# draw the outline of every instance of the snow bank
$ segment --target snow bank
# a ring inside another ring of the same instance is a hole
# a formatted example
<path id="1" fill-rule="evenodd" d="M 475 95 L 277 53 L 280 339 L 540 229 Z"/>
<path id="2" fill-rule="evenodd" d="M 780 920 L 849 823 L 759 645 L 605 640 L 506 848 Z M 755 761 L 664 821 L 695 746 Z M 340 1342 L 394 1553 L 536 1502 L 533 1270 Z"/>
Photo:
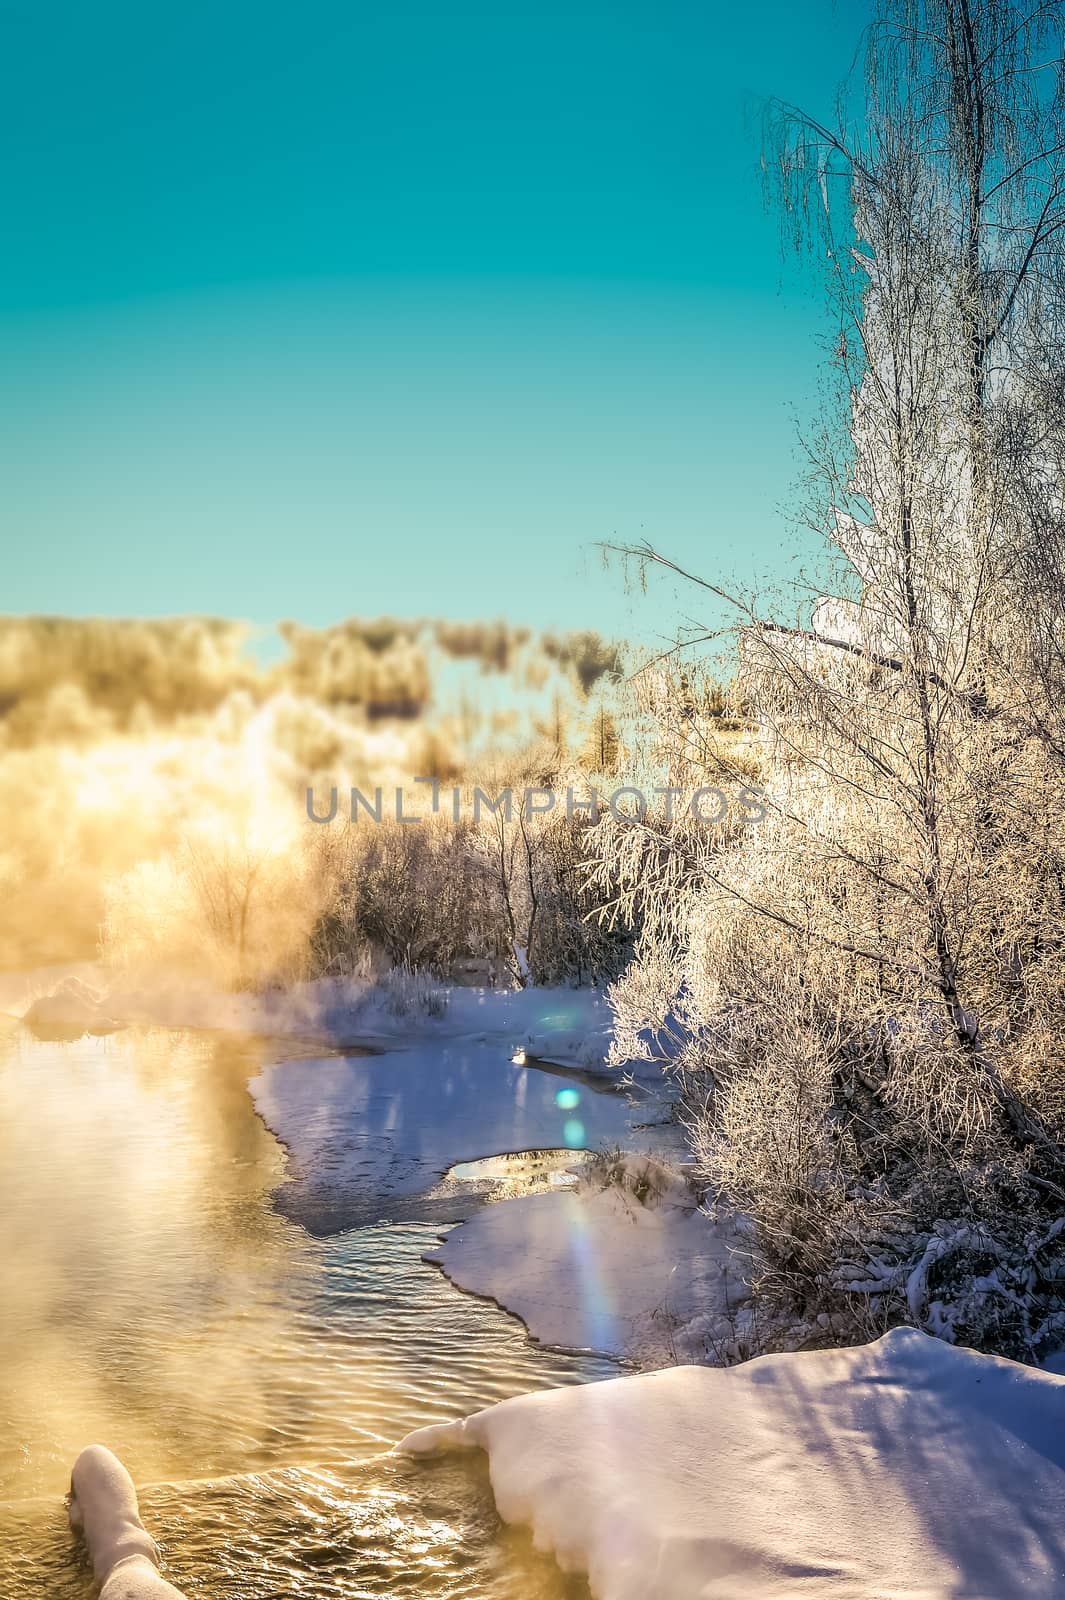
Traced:
<path id="1" fill-rule="evenodd" d="M 477 1446 L 488 1450 L 496 1503 L 505 1521 L 530 1525 L 539 1548 L 552 1551 L 566 1570 L 585 1570 L 597 1600 L 870 1600 L 1058 1600 L 1065 1598 L 1065 1379 L 946 1344 L 902 1328 L 858 1349 L 767 1356 L 733 1368 L 686 1367 L 509 1399 L 466 1420 L 414 1432 L 396 1448 L 409 1454 Z"/>
<path id="2" fill-rule="evenodd" d="M 460 1288 L 495 1300 L 523 1320 L 533 1337 L 545 1344 L 618 1356 L 650 1366 L 683 1359 L 707 1359 L 732 1349 L 747 1293 L 734 1232 L 697 1209 L 690 1190 L 677 1173 L 654 1159 L 630 1156 L 617 1163 L 605 1188 L 595 1176 L 581 1181 L 575 1190 L 508 1199 L 490 1206 L 451 1231 L 438 1249 L 428 1254 Z"/>
<path id="3" fill-rule="evenodd" d="M 186 1598 L 158 1573 L 159 1551 L 141 1521 L 135 1488 L 128 1472 L 114 1455 L 103 1446 L 93 1445 L 82 1451 L 73 1468 L 68 1512 L 71 1525 L 82 1532 L 92 1561 L 95 1579 L 102 1585 L 99 1600 L 182 1600 Z"/>

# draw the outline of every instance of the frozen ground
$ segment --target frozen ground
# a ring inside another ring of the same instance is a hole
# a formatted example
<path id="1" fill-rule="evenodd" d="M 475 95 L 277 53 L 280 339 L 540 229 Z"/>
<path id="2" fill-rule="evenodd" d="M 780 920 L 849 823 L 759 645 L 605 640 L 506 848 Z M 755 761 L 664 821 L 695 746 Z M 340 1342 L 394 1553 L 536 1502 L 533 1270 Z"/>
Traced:
<path id="1" fill-rule="evenodd" d="M 408 1454 L 478 1446 L 488 1451 L 496 1504 L 505 1521 L 530 1526 L 538 1547 L 553 1552 L 564 1569 L 586 1571 L 596 1600 L 962 1600 L 1062 1600 L 1065 1595 L 1065 1379 L 942 1343 L 902 1328 L 858 1349 L 769 1356 L 727 1369 L 689 1366 L 511 1399 L 461 1422 L 421 1429 L 397 1447 Z"/>
<path id="2" fill-rule="evenodd" d="M 593 1350 L 653 1366 L 684 1360 L 719 1360 L 731 1353 L 749 1315 L 742 1246 L 733 1229 L 698 1210 L 691 1190 L 677 1172 L 654 1158 L 631 1156 L 589 1173 L 572 1190 L 507 1199 L 483 1209 L 449 1233 L 440 1247 L 429 1255 L 459 1287 L 495 1300 L 521 1318 L 538 1342 L 564 1348 Z"/>

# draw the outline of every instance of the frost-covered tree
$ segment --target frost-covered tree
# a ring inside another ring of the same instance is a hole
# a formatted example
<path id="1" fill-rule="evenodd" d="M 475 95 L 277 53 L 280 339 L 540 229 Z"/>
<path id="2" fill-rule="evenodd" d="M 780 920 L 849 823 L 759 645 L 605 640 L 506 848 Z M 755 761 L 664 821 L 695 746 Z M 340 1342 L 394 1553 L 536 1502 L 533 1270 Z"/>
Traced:
<path id="1" fill-rule="evenodd" d="M 1061 1321 L 1040 1241 L 1049 1212 L 1065 1211 L 1062 910 L 1065 906 L 1062 739 L 1062 243 L 1065 224 L 1065 92 L 1060 4 L 1019 7 L 996 0 L 880 0 L 868 31 L 862 116 L 823 124 L 787 106 L 773 108 L 767 173 L 790 234 L 815 248 L 838 320 L 837 366 L 844 406 L 812 442 L 832 583 L 788 618 L 741 606 L 735 684 L 761 742 L 767 818 L 729 841 L 658 843 L 639 854 L 630 836 L 604 829 L 603 858 L 652 909 L 639 962 L 616 990 L 620 1049 L 679 1058 L 697 1100 L 696 1139 L 707 1170 L 754 1219 L 766 1274 L 806 1310 L 839 1298 L 906 1314 L 972 1341 L 1032 1349 Z M 707 764 L 727 775 L 734 759 L 719 745 Z M 950 1298 L 949 1273 L 971 1286 Z"/>

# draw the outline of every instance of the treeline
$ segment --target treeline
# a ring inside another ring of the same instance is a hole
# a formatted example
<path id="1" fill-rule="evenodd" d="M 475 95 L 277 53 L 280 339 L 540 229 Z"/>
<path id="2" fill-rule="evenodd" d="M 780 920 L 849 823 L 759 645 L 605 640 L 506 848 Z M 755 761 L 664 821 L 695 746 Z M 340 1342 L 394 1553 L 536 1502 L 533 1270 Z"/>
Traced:
<path id="1" fill-rule="evenodd" d="M 351 619 L 320 629 L 285 620 L 277 629 L 287 649 L 280 661 L 261 667 L 250 652 L 251 630 L 239 622 L 207 617 L 160 619 L 77 619 L 33 616 L 0 618 L 0 743 L 18 749 L 41 742 L 90 740 L 113 733 L 136 733 L 213 713 L 234 693 L 258 703 L 286 692 L 365 718 L 369 722 L 418 719 L 432 712 L 436 688 L 448 662 L 472 663 L 484 674 L 510 679 L 516 691 L 540 689 L 553 678 L 562 697 L 578 704 L 604 679 L 615 683 L 622 675 L 619 648 L 592 631 L 539 633 L 503 622 L 455 623 L 439 620 Z"/>
<path id="2" fill-rule="evenodd" d="M 367 855 L 364 887 L 354 895 L 354 841 L 338 866 L 304 813 L 307 786 L 390 786 L 426 773 L 446 782 L 487 781 L 501 759 L 536 773 L 613 771 L 621 759 L 622 686 L 619 649 L 593 633 L 541 634 L 511 624 L 356 618 L 321 630 L 282 623 L 283 659 L 263 666 L 249 654 L 250 630 L 240 623 L 210 618 L 116 620 L 33 617 L 0 619 L 0 805 L 6 828 L 0 852 L 0 964 L 10 966 L 121 953 L 123 959 L 207 965 L 229 982 L 269 982 L 344 960 L 360 962 L 367 951 L 403 950 L 403 963 L 444 974 L 459 957 L 513 969 L 499 930 L 524 917 L 522 895 L 537 907 L 525 936 L 531 970 L 553 971 L 548 928 L 581 899 L 570 865 L 556 884 L 548 861 L 563 833 L 527 842 L 537 861 L 506 897 L 481 865 L 468 865 L 473 836 L 441 841 L 418 865 L 418 881 L 442 869 L 432 894 L 443 907 L 454 883 L 471 888 L 466 910 L 444 938 L 403 931 L 408 898 L 380 899 L 392 931 L 379 939 L 372 887 L 389 879 L 379 842 Z M 575 973 L 604 972 L 594 937 L 570 930 Z M 235 905 L 242 934 L 235 944 L 226 920 Z M 320 913 L 329 932 L 308 943 Z"/>

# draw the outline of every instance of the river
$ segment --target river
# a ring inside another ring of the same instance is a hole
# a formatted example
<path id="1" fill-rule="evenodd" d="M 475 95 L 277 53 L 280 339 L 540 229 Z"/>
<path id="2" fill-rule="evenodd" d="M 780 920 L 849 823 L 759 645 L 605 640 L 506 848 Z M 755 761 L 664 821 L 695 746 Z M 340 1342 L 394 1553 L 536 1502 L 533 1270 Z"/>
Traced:
<path id="1" fill-rule="evenodd" d="M 518 1149 L 526 1127 L 544 1144 L 553 1103 L 571 1104 L 575 1091 L 538 1065 L 517 1066 L 485 1045 L 444 1051 L 435 1072 L 381 1058 L 294 1053 L 270 1041 L 144 1028 L 64 1042 L 38 1040 L 16 1026 L 0 1042 L 0 1256 L 5 1264 L 0 1334 L 0 1591 L 7 1600 L 81 1600 L 94 1592 L 82 1550 L 67 1528 L 62 1500 L 74 1456 L 87 1442 L 106 1442 L 127 1464 L 141 1489 L 143 1516 L 164 1549 L 167 1576 L 190 1596 L 247 1600 L 395 1595 L 554 1600 L 588 1593 L 495 1516 L 484 1464 L 474 1457 L 412 1464 L 387 1451 L 410 1428 L 467 1413 L 517 1392 L 614 1375 L 608 1360 L 539 1349 L 502 1309 L 460 1293 L 420 1258 L 446 1226 L 492 1194 L 476 1167 L 442 1178 L 440 1167 Z M 634 1111 L 624 1096 L 582 1089 L 581 1122 L 566 1118 L 567 1143 L 623 1143 Z M 268 1102 L 281 1077 L 306 1127 L 284 1147 L 257 1112 L 248 1083 Z M 352 1117 L 353 1085 L 364 1109 Z"/>

